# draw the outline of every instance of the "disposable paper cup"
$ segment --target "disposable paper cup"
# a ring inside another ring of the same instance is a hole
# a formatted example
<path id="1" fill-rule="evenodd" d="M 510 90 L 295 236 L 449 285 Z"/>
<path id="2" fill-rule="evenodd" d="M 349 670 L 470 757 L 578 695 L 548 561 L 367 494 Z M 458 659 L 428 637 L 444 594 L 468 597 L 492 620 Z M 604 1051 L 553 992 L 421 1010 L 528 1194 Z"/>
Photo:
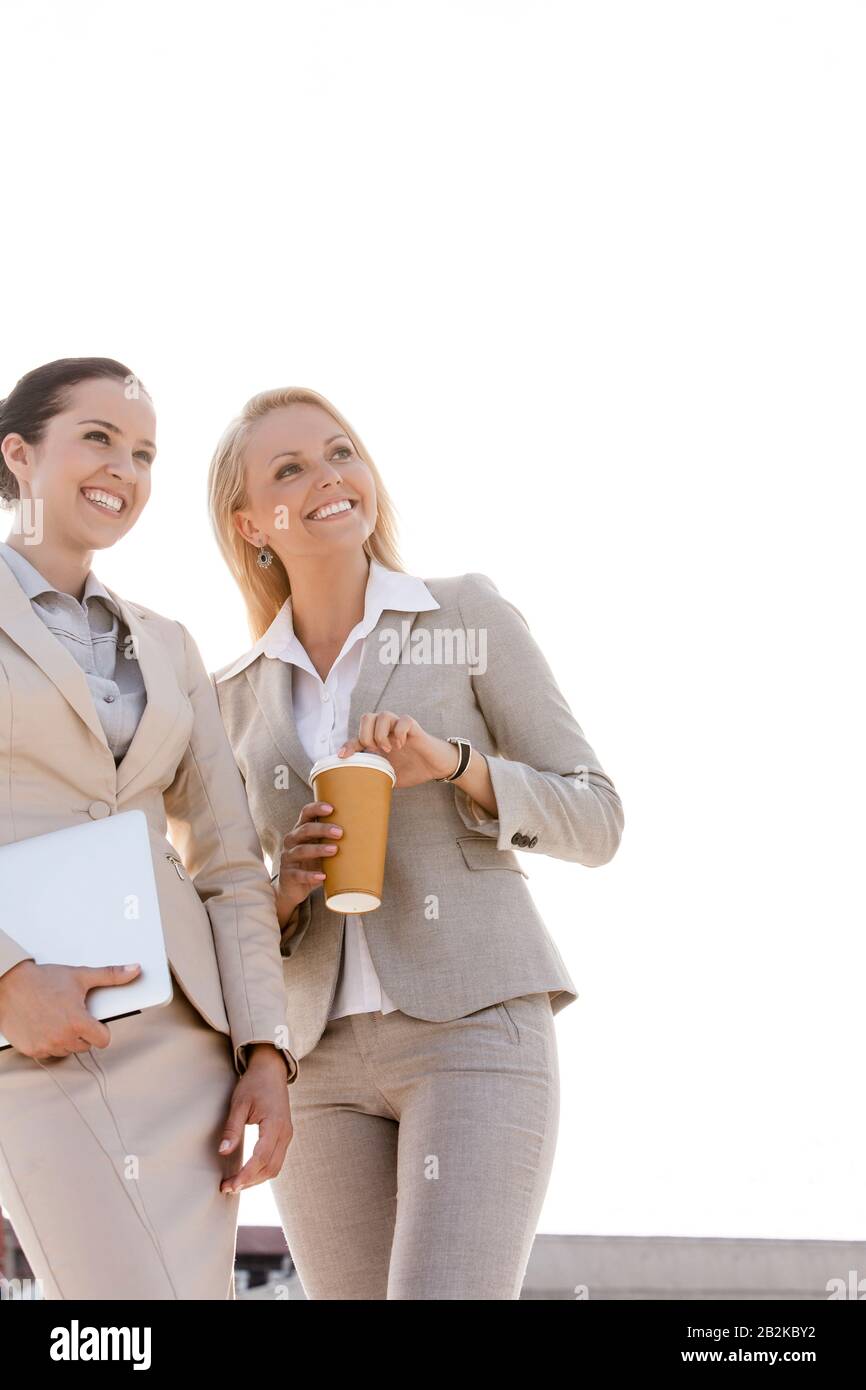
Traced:
<path id="1" fill-rule="evenodd" d="M 308 778 L 315 800 L 331 804 L 335 810 L 317 818 L 323 823 L 335 823 L 344 829 L 336 855 L 322 857 L 325 903 L 330 910 L 347 913 L 362 913 L 374 910 L 381 905 L 391 797 L 397 774 L 386 758 L 364 751 L 342 758 L 334 754 L 320 759 L 312 767 Z"/>

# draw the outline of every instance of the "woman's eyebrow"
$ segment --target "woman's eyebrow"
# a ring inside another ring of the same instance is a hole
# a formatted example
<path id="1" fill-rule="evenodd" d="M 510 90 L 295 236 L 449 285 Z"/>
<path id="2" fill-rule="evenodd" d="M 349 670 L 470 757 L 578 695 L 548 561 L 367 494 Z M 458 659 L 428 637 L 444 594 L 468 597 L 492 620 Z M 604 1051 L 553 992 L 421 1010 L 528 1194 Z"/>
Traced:
<path id="1" fill-rule="evenodd" d="M 76 422 L 79 424 L 90 423 L 94 423 L 104 427 L 115 434 L 122 435 L 122 431 L 115 425 L 108 421 L 96 419 L 89 419 Z M 150 440 L 141 438 L 138 442 L 156 450 L 156 445 Z"/>
<path id="2" fill-rule="evenodd" d="M 286 456 L 294 456 L 302 451 L 289 450 L 285 450 L 272 457 L 269 462 L 273 462 L 278 458 Z M 324 441 L 325 445 L 336 439 L 343 437 L 347 438 L 349 437 L 342 432 L 330 437 Z"/>

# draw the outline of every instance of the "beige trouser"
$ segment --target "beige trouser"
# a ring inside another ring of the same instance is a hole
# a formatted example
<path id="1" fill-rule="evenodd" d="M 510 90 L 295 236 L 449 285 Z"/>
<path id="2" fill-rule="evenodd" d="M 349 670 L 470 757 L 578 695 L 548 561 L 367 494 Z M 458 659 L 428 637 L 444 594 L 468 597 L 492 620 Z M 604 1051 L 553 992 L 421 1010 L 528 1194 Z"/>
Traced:
<path id="1" fill-rule="evenodd" d="M 25 1254 L 48 1299 L 233 1299 L 233 1269 L 239 1196 L 220 1193 L 219 1181 L 240 1165 L 236 1155 L 222 1157 L 216 1152 L 236 1078 L 229 1039 L 204 1021 L 175 982 L 171 1004 L 108 1023 L 112 1038 L 108 1047 L 41 1062 L 10 1049 L 0 1052 L 0 1195 Z"/>
<path id="2" fill-rule="evenodd" d="M 401 1013 L 362 1013 L 331 1020 L 316 1047 L 301 1060 L 292 1091 L 293 1136 L 283 1168 L 271 1183 L 295 1265 L 308 1299 L 498 1300 L 518 1299 L 553 1162 L 559 1122 L 559 1078 L 554 1022 L 547 992 L 512 999 L 450 1022 L 426 1022 Z"/>

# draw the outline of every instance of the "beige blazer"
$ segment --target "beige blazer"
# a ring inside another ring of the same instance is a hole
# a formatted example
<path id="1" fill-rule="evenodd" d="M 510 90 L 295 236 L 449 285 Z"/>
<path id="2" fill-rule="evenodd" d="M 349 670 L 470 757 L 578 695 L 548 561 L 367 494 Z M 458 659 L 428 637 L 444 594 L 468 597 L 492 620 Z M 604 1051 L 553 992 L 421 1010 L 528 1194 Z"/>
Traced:
<path id="1" fill-rule="evenodd" d="M 453 784 L 433 782 L 393 792 L 382 905 L 362 918 L 373 965 L 387 994 L 404 1013 L 426 1020 L 447 1021 L 519 995 L 549 990 L 554 1014 L 574 1000 L 578 993 L 527 887 L 528 873 L 514 851 L 550 856 L 589 867 L 608 863 L 619 845 L 624 819 L 620 798 L 575 719 L 523 617 L 485 574 L 424 581 L 441 607 L 415 613 L 386 610 L 365 642 L 360 672 L 350 703 L 349 735 L 355 738 L 362 713 L 384 709 L 413 716 L 427 732 L 439 737 L 462 736 L 488 758 L 499 818 L 479 826 L 468 796 Z M 243 778 L 261 842 L 276 871 L 283 834 L 294 826 L 301 807 L 315 798 L 306 780 L 312 764 L 299 740 L 292 713 L 292 665 L 261 654 L 233 674 L 227 666 L 213 676 L 225 725 Z M 291 1046 L 298 1060 L 311 1051 L 324 1030 L 337 985 L 345 916 L 326 909 L 320 887 L 295 912 L 283 935 Z M 459 657 L 462 631 L 467 660 L 448 660 L 448 652 Z M 574 913 L 579 914 L 580 884 L 576 882 Z"/>
<path id="2" fill-rule="evenodd" d="M 149 822 L 157 890 L 170 964 L 185 993 L 210 1026 L 230 1036 L 238 1074 L 246 1069 L 245 1045 L 256 1041 L 285 1043 L 286 1002 L 274 894 L 211 682 L 195 644 L 184 626 L 114 595 L 134 640 L 149 699 L 127 754 L 116 767 L 82 669 L 39 619 L 10 569 L 0 560 L 0 845 L 128 810 L 141 809 Z M 15 938 L 15 923 L 4 919 L 0 900 L 0 975 L 30 955 Z M 298 1065 L 288 1048 L 281 1046 L 294 1080 Z M 58 913 L 63 911 L 63 885 L 58 883 Z"/>

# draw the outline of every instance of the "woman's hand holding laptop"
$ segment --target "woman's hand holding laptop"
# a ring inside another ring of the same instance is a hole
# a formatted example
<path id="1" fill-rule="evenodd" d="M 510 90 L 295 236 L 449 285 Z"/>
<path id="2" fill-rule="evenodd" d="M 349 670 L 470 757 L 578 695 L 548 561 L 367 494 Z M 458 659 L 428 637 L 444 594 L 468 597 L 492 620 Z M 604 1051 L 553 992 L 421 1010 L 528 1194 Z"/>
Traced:
<path id="1" fill-rule="evenodd" d="M 23 960 L 0 976 L 0 1030 L 22 1055 L 38 1059 L 62 1057 L 94 1047 L 104 1048 L 110 1043 L 111 1035 L 107 1025 L 90 1014 L 85 1003 L 87 993 L 96 987 L 117 986 L 131 983 L 140 973 L 140 964 L 98 967 L 39 964 L 32 960 Z"/>

